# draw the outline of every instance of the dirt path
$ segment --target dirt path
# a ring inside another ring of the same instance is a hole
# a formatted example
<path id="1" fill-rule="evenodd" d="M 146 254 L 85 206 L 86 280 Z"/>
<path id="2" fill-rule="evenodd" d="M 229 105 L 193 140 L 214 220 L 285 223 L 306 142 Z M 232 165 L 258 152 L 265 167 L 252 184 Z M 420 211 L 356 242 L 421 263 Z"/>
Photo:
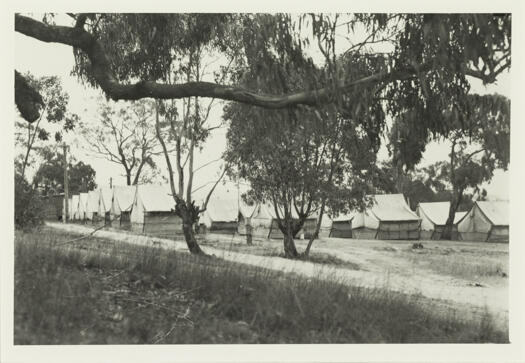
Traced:
<path id="1" fill-rule="evenodd" d="M 427 271 L 416 271 L 409 278 L 406 274 L 407 267 L 402 265 L 402 261 L 398 261 L 392 264 L 394 260 L 382 261 L 376 265 L 370 263 L 370 256 L 359 255 L 358 250 L 351 254 L 344 252 L 337 251 L 337 257 L 354 262 L 366 263 L 366 270 L 355 270 L 339 268 L 302 261 L 292 261 L 280 257 L 260 256 L 251 254 L 235 252 L 208 246 L 201 246 L 205 253 L 212 254 L 225 260 L 277 270 L 290 273 L 295 273 L 310 277 L 325 279 L 336 280 L 349 285 L 376 288 L 383 288 L 395 291 L 412 294 L 419 294 L 429 299 L 440 300 L 439 305 L 448 306 L 476 314 L 488 311 L 495 317 L 495 322 L 502 327 L 506 327 L 508 320 L 508 287 L 482 287 L 468 286 L 468 281 L 431 273 Z M 167 249 L 187 251 L 185 242 L 131 234 L 120 231 L 103 229 L 94 233 L 95 237 L 105 238 L 133 244 L 155 246 Z M 46 223 L 53 228 L 83 234 L 91 233 L 94 228 L 74 224 Z M 329 250 L 319 245 L 317 251 L 334 253 L 333 249 Z M 382 254 L 378 252 L 372 259 L 380 260 Z M 391 268 L 387 269 L 381 268 L 387 263 L 391 263 Z"/>

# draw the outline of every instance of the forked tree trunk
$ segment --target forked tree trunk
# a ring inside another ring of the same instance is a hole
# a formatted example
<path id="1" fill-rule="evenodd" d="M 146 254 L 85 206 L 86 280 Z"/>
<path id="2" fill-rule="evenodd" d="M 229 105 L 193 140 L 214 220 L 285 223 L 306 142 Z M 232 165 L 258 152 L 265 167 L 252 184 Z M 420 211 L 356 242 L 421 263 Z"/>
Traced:
<path id="1" fill-rule="evenodd" d="M 282 224 L 284 221 L 284 226 L 283 224 L 282 228 L 280 224 L 279 228 L 283 234 L 283 240 L 285 257 L 290 258 L 296 258 L 300 255 L 298 254 L 294 239 L 298 232 L 303 228 L 304 222 L 304 218 L 297 222 L 286 219 L 280 223 Z"/>
<path id="2" fill-rule="evenodd" d="M 322 219 L 324 214 L 325 204 L 325 200 L 323 200 L 322 203 L 320 211 L 318 220 L 316 224 L 316 228 L 314 232 L 310 238 L 308 244 L 304 253 L 304 256 L 308 257 L 312 245 L 315 239 L 318 238 L 320 229 L 322 223 Z"/>
<path id="3" fill-rule="evenodd" d="M 285 257 L 290 258 L 296 258 L 298 257 L 298 253 L 295 245 L 293 236 L 289 233 L 285 233 L 284 236 L 284 247 Z"/>

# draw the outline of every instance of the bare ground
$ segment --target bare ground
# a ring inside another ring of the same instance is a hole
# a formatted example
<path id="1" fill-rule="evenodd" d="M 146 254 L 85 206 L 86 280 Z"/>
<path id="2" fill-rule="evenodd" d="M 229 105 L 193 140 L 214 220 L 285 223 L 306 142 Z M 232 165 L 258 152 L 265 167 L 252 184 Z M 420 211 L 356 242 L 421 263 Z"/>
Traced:
<path id="1" fill-rule="evenodd" d="M 493 315 L 495 323 L 502 329 L 508 330 L 508 245 L 449 241 L 422 241 L 424 249 L 412 249 L 412 241 L 393 241 L 361 240 L 329 238 L 315 241 L 312 252 L 334 256 L 341 260 L 349 262 L 353 268 L 347 268 L 343 265 L 322 264 L 303 261 L 291 261 L 278 256 L 282 249 L 282 242 L 275 240 L 254 240 L 254 246 L 247 246 L 242 237 L 210 234 L 201 243 L 205 252 L 227 260 L 315 278 L 336 280 L 349 285 L 384 289 L 423 296 L 435 302 L 430 308 L 444 311 L 452 308 L 467 316 L 480 315 L 487 311 Z M 131 234 L 120 230 L 104 229 L 95 232 L 94 236 L 135 244 L 157 246 L 163 248 L 187 251 L 185 242 Z M 71 224 L 47 223 L 51 227 L 77 233 L 86 234 L 93 231 L 94 227 Z M 297 241 L 298 249 L 304 249 L 307 241 Z"/>

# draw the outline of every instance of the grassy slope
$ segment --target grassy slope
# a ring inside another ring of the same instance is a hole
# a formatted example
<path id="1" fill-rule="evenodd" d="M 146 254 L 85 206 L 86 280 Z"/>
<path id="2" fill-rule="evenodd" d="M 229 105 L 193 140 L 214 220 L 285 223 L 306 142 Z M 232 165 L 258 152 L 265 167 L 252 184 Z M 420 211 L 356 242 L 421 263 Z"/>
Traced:
<path id="1" fill-rule="evenodd" d="M 454 311 L 449 311 L 447 317 L 433 315 L 423 298 L 361 288 L 350 289 L 335 282 L 326 282 L 272 272 L 261 268 L 252 268 L 215 259 L 121 244 L 91 237 L 74 243 L 77 248 L 51 248 L 52 243 L 69 240 L 75 236 L 44 229 L 39 233 L 17 233 L 15 255 L 15 344 L 46 344 L 221 343 L 361 343 L 394 342 L 507 342 L 509 334 L 495 330 L 488 315 L 475 322 L 463 322 L 454 318 Z"/>

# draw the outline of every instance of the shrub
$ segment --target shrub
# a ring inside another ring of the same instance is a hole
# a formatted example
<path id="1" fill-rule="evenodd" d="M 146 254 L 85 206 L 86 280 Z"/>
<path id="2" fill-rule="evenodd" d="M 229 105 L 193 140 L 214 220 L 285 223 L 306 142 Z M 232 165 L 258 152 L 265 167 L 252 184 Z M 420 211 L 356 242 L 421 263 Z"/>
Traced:
<path id="1" fill-rule="evenodd" d="M 39 196 L 37 191 L 32 188 L 26 180 L 19 175 L 15 173 L 15 183 L 14 218 L 15 228 L 26 230 L 39 226 L 43 223 L 43 204 Z"/>

